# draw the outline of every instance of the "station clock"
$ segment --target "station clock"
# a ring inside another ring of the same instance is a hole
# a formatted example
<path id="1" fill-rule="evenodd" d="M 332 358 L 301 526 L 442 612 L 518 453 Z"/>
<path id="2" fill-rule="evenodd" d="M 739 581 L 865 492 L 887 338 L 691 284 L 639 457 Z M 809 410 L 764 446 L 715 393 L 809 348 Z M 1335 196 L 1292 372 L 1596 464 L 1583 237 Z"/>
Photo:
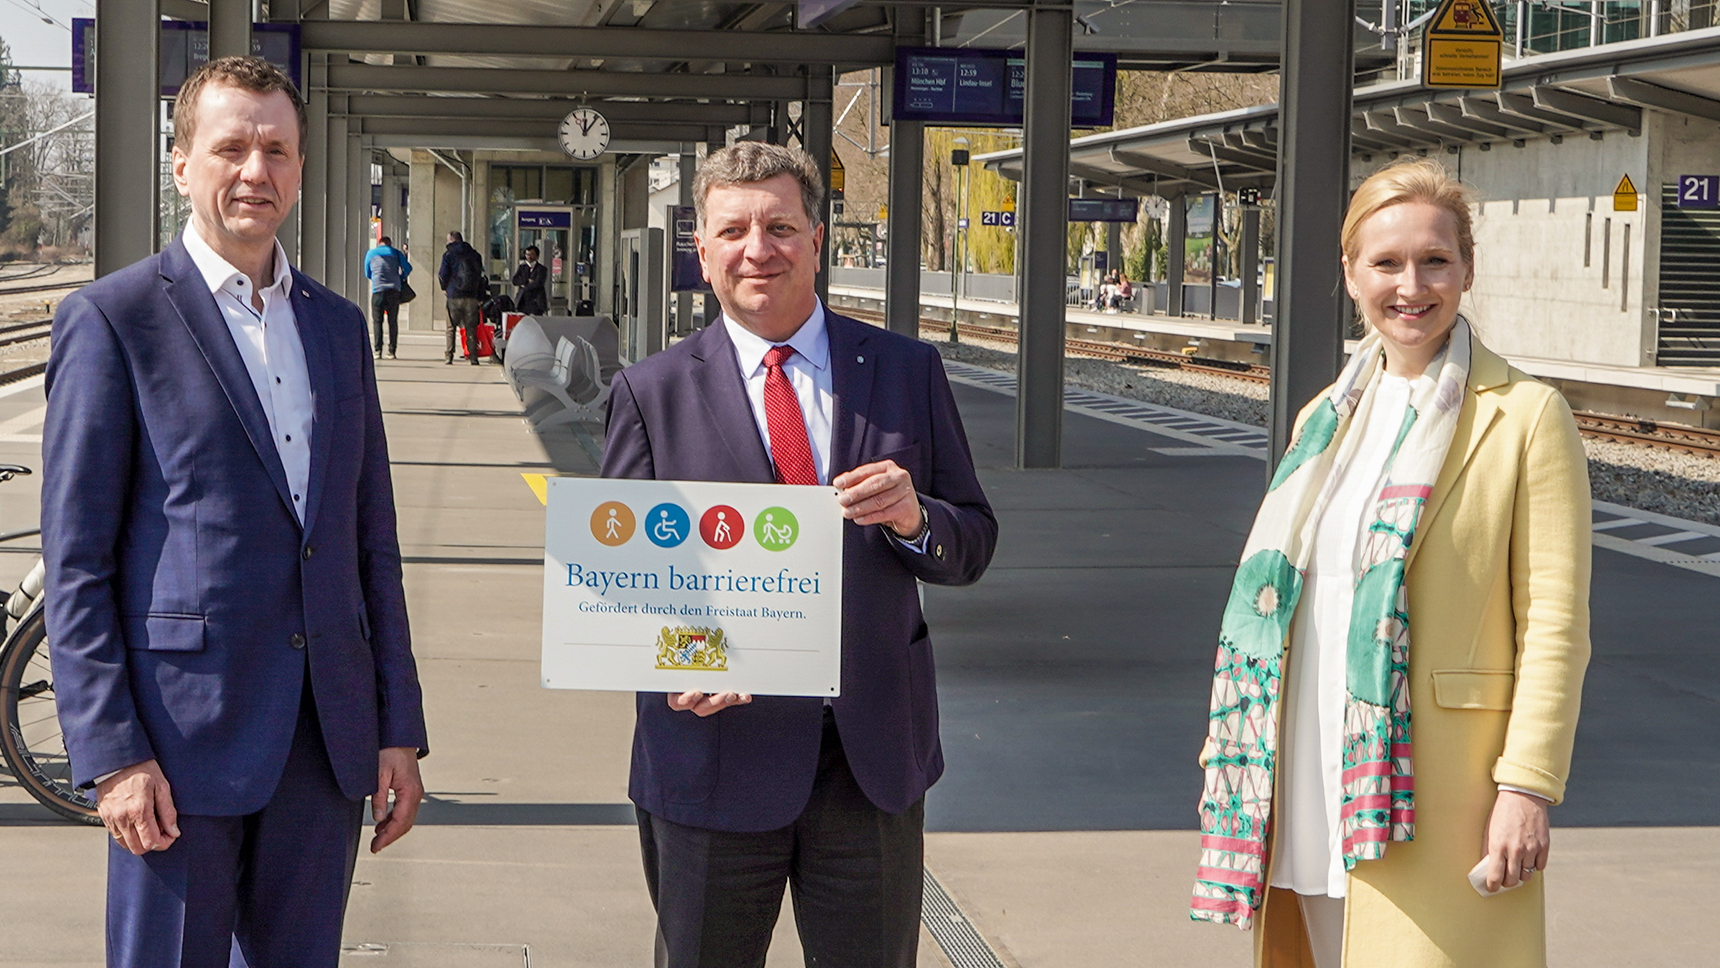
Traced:
<path id="1" fill-rule="evenodd" d="M 607 119 L 595 109 L 582 106 L 570 112 L 560 124 L 558 139 L 563 150 L 574 159 L 589 162 L 606 152 L 610 142 L 611 132 Z"/>

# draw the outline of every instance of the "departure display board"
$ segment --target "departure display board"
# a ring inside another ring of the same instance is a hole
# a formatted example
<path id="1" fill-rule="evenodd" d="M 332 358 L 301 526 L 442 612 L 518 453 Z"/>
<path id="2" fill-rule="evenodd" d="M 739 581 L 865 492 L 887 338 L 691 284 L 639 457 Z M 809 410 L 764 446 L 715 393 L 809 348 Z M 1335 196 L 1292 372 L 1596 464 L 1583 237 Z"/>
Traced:
<path id="1" fill-rule="evenodd" d="M 898 48 L 896 61 L 893 106 L 894 118 L 940 124 L 1008 127 L 1022 125 L 1025 84 L 1025 59 L 1019 52 L 963 48 Z M 1112 125 L 1117 65 L 1115 54 L 1078 52 L 1073 55 L 1071 127 L 1096 127 Z"/>
<path id="2" fill-rule="evenodd" d="M 1070 198 L 1068 202 L 1068 220 L 1072 222 L 1116 222 L 1133 223 L 1138 221 L 1138 212 L 1139 200 L 1135 198 L 1110 199 L 1106 198 Z"/>

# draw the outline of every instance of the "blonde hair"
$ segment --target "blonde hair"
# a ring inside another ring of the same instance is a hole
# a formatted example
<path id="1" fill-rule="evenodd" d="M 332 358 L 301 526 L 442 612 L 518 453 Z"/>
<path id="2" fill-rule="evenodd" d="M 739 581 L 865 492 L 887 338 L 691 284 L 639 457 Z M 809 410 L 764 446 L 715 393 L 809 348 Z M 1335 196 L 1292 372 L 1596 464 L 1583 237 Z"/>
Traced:
<path id="1" fill-rule="evenodd" d="M 1360 226 L 1376 213 L 1390 206 L 1406 203 L 1426 203 L 1442 208 L 1452 215 L 1456 229 L 1459 254 L 1466 265 L 1474 265 L 1474 239 L 1471 206 L 1476 200 L 1475 192 L 1452 176 L 1441 163 L 1429 158 L 1414 158 L 1401 161 L 1381 169 L 1366 179 L 1353 195 L 1341 230 L 1341 248 L 1346 257 L 1354 261 L 1358 255 Z"/>

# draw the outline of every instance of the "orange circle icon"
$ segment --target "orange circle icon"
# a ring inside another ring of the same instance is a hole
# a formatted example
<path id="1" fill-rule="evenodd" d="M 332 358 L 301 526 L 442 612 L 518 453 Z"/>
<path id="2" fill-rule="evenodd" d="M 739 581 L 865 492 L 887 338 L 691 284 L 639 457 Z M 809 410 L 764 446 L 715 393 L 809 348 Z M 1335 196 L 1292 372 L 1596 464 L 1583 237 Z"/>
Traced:
<path id="1" fill-rule="evenodd" d="M 599 505 L 592 513 L 590 524 L 592 535 L 602 544 L 613 547 L 626 543 L 634 533 L 636 522 L 633 512 L 625 505 L 619 502 L 610 501 Z"/>

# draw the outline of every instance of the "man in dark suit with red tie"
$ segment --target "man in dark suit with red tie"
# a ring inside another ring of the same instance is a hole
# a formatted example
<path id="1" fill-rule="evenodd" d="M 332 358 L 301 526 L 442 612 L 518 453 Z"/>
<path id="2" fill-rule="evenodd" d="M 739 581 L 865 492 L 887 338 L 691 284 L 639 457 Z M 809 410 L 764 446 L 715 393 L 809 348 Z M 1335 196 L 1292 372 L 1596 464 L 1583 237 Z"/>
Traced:
<path id="1" fill-rule="evenodd" d="M 827 311 L 816 296 L 823 186 L 812 158 L 795 149 L 744 141 L 709 156 L 694 182 L 700 258 L 724 312 L 712 325 L 615 376 L 602 475 L 615 478 L 830 484 L 839 489 L 845 518 L 841 698 L 831 699 L 696 693 L 639 695 L 630 790 L 638 815 L 648 885 L 658 913 L 657 964 L 671 968 L 762 966 L 787 884 L 808 965 L 903 966 L 915 964 L 921 899 L 924 793 L 943 772 L 930 637 L 920 609 L 917 581 L 956 586 L 979 580 L 995 549 L 997 522 L 976 478 L 966 437 L 938 355 L 932 347 Z"/>

